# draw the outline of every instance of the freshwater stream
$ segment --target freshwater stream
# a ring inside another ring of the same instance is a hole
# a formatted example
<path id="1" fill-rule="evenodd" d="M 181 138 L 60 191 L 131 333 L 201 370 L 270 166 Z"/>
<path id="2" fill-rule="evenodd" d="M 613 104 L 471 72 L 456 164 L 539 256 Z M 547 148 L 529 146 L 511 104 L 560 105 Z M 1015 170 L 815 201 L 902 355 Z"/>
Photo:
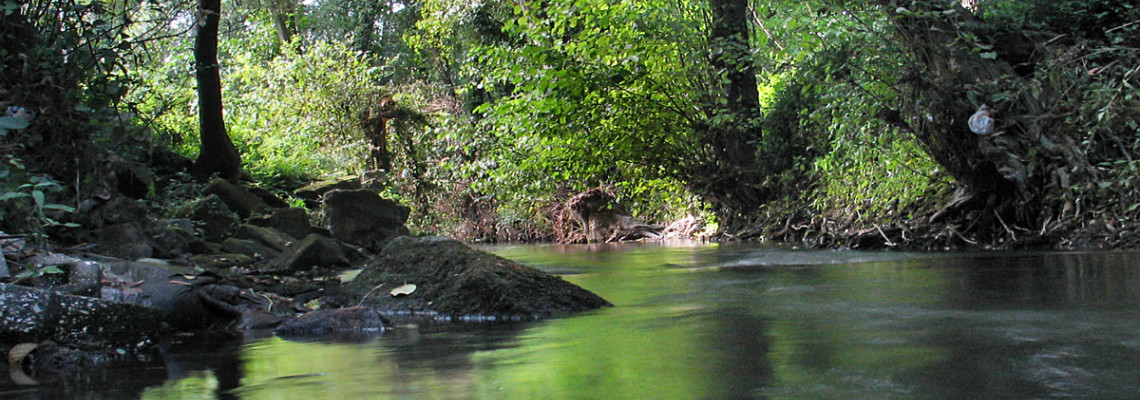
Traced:
<path id="1" fill-rule="evenodd" d="M 214 399 L 1034 399 L 1047 398 L 1140 399 L 1140 252 L 915 254 L 911 253 L 795 250 L 751 244 L 674 243 L 576 246 L 498 246 L 485 249 L 559 275 L 615 303 L 615 307 L 544 322 L 399 327 L 377 336 L 346 341 L 300 342 L 271 337 L 171 353 L 164 371 L 125 371 L 124 375 L 162 374 L 159 383 L 140 388 L 89 392 L 73 398 Z"/>

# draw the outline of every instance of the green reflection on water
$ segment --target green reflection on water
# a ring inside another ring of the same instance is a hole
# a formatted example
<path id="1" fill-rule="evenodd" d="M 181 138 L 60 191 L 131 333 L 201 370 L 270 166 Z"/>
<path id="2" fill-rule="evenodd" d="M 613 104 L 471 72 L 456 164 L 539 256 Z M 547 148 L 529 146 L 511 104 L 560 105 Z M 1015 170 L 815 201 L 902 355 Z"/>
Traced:
<path id="1" fill-rule="evenodd" d="M 217 388 L 217 380 L 213 374 L 207 371 L 196 371 L 189 376 L 176 381 L 169 381 L 161 386 L 148 388 L 143 392 L 142 399 L 159 400 L 178 399 L 182 400 L 205 399 L 214 399 Z"/>
<path id="2" fill-rule="evenodd" d="M 798 265 L 717 266 L 724 249 L 713 246 L 667 247 L 644 245 L 594 248 L 590 253 L 556 246 L 491 248 L 498 253 L 554 272 L 614 302 L 616 307 L 538 323 L 439 326 L 395 330 L 363 343 L 302 343 L 273 338 L 252 342 L 240 348 L 241 386 L 224 395 L 243 399 L 651 399 L 703 399 L 758 398 L 787 399 L 992 398 L 1020 394 L 1037 398 L 1066 393 L 1034 380 L 1037 372 L 1067 367 L 1070 359 L 1050 358 L 1069 347 L 1089 346 L 1068 331 L 1050 327 L 1064 324 L 1063 318 L 1006 308 L 1028 307 L 1015 301 L 1050 297 L 1089 285 L 1087 279 L 1050 287 L 1055 278 L 1032 269 L 1012 269 L 1015 278 L 996 279 L 983 268 L 1001 260 L 964 259 L 952 265 L 935 260 L 892 256 L 872 262 Z M 207 399 L 218 384 L 211 373 L 200 373 L 147 391 L 147 399 Z M 1121 293 L 1127 283 L 1107 273 L 1100 279 L 1107 288 L 1077 300 Z M 989 295 L 1024 289 L 1013 301 Z M 1132 330 L 1111 326 L 1114 334 L 1131 341 Z M 1030 339 L 1009 338 L 1010 326 Z M 1034 332 L 1054 335 L 1052 341 L 1036 340 Z M 982 377 L 989 386 L 973 386 Z M 773 256 L 795 260 L 797 254 Z"/>

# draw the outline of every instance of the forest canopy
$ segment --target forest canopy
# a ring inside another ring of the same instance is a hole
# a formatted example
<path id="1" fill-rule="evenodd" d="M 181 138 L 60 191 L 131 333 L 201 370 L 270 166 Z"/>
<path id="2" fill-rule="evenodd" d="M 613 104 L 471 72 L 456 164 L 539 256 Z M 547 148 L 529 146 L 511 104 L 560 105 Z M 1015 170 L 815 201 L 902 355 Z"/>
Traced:
<path id="1" fill-rule="evenodd" d="M 226 134 L 240 155 L 243 177 L 284 195 L 309 182 L 383 169 L 383 193 L 411 205 L 414 229 L 478 241 L 553 239 L 574 226 L 561 211 L 572 196 L 599 188 L 633 218 L 661 225 L 687 217 L 727 237 L 787 240 L 834 246 L 1025 246 L 1132 245 L 1140 204 L 1135 155 L 1140 149 L 1140 8 L 1129 1 L 964 0 L 788 1 L 740 0 L 481 0 L 223 0 L 218 13 L 186 0 L 0 0 L 0 119 L 2 231 L 47 233 L 70 225 L 66 215 L 81 208 L 83 200 L 122 194 L 166 204 L 180 185 L 168 183 L 193 160 L 210 155 L 200 137 L 201 85 L 195 78 L 195 43 L 207 14 L 219 17 L 216 54 Z M 993 129 L 971 130 L 970 118 L 989 118 Z"/>

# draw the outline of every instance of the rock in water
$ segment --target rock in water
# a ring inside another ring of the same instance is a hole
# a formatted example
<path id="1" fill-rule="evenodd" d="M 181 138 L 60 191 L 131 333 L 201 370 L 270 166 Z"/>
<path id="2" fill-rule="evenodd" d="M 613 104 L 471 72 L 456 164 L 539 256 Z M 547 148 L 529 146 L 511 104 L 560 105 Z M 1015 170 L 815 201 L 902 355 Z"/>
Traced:
<path id="1" fill-rule="evenodd" d="M 0 283 L 0 339 L 0 343 L 38 342 L 48 339 L 60 344 L 80 346 L 107 346 L 132 352 L 153 344 L 163 330 L 163 314 L 161 310 L 134 304 L 120 303 L 85 297 L 75 296 L 44 290 Z"/>
<path id="2" fill-rule="evenodd" d="M 613 305 L 597 295 L 558 277 L 495 255 L 473 249 L 459 242 L 443 237 L 412 238 L 403 236 L 392 240 L 355 280 L 346 285 L 344 292 L 349 296 L 344 303 L 370 305 L 386 311 L 433 312 L 458 319 L 536 319 L 560 316 Z M 407 284 L 414 284 L 417 288 L 413 292 L 398 296 L 389 295 L 390 291 Z"/>
<path id="3" fill-rule="evenodd" d="M 276 328 L 275 333 L 286 336 L 316 336 L 334 334 L 373 333 L 381 333 L 385 328 L 385 323 L 376 311 L 365 307 L 351 307 L 347 308 L 314 311 L 292 320 L 287 321 Z"/>

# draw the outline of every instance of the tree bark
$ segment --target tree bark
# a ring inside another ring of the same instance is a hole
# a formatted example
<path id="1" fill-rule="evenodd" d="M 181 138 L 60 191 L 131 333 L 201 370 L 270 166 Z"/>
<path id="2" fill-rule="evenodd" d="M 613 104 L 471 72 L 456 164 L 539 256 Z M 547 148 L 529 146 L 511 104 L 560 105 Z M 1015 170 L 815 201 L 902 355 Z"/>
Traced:
<path id="1" fill-rule="evenodd" d="M 750 49 L 747 0 L 710 0 L 713 18 L 710 35 L 711 63 L 716 72 L 712 87 L 717 88 L 720 96 L 710 108 L 710 124 L 704 128 L 704 144 L 709 153 L 693 174 L 690 185 L 714 207 L 722 223 L 727 227 L 737 226 L 750 211 L 763 203 L 765 197 L 762 187 L 763 178 L 757 169 L 756 148 L 761 139 L 759 94 Z"/>
<path id="2" fill-rule="evenodd" d="M 199 156 L 194 166 L 194 175 L 201 180 L 215 174 L 227 179 L 237 179 L 241 171 L 241 160 L 240 155 L 228 135 L 224 124 L 219 65 L 217 59 L 218 31 L 220 16 L 221 0 L 200 0 L 199 18 L 195 44 L 196 76 L 198 82 L 200 137 L 201 142 Z"/>
<path id="3" fill-rule="evenodd" d="M 277 36 L 281 53 L 289 52 L 288 47 L 292 41 L 296 31 L 295 14 L 296 16 L 297 3 L 293 0 L 277 0 L 271 5 L 270 12 Z"/>
<path id="4" fill-rule="evenodd" d="M 370 156 L 368 162 L 369 169 L 378 169 L 387 172 L 392 172 L 391 158 L 391 153 L 388 147 L 388 121 L 394 114 L 392 105 L 392 101 L 390 97 L 385 97 L 378 102 L 374 107 L 370 108 L 365 116 L 364 121 L 370 142 L 369 149 Z"/>

